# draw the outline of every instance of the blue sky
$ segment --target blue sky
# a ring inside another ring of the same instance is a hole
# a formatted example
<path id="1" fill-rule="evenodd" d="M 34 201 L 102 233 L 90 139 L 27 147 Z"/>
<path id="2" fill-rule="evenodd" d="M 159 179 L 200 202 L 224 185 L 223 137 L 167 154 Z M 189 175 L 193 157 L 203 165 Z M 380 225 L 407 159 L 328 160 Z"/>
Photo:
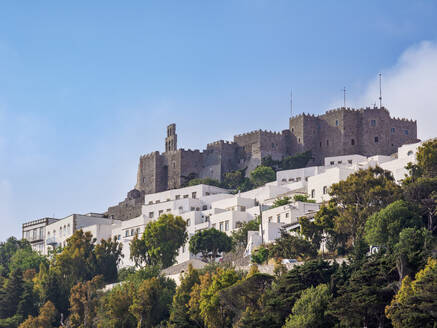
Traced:
<path id="1" fill-rule="evenodd" d="M 181 148 L 203 148 L 206 143 L 220 139 L 231 139 L 233 135 L 255 129 L 283 130 L 287 128 L 290 87 L 294 95 L 294 112 L 318 113 L 342 103 L 342 88 L 346 85 L 349 106 L 367 106 L 377 101 L 376 84 L 378 72 L 384 73 L 384 102 L 398 116 L 417 118 L 420 138 L 437 136 L 428 120 L 436 117 L 437 98 L 434 94 L 437 83 L 437 1 L 287 1 L 235 0 L 231 1 L 37 1 L 3 1 L 0 5 L 0 205 L 1 241 L 11 235 L 19 236 L 22 222 L 46 216 L 62 217 L 72 213 L 101 211 L 123 199 L 135 182 L 139 154 L 163 149 L 166 125 L 175 121 Z"/>

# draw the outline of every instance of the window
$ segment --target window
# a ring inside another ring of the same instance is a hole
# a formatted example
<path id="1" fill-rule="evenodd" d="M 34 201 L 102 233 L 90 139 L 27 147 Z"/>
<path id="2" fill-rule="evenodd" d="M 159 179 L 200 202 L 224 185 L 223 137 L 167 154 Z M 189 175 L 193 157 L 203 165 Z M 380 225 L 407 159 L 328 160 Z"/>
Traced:
<path id="1" fill-rule="evenodd" d="M 342 164 L 342 161 L 338 161 L 338 164 Z"/>
<path id="2" fill-rule="evenodd" d="M 305 181 L 308 181 L 308 177 L 305 177 Z"/>
<path id="3" fill-rule="evenodd" d="M 183 207 L 181 206 L 177 208 L 181 211 L 183 210 Z"/>
<path id="4" fill-rule="evenodd" d="M 409 134 L 408 130 L 404 130 L 404 134 L 407 135 Z"/>
<path id="5" fill-rule="evenodd" d="M 140 228 L 137 228 L 136 231 L 137 236 L 140 232 Z"/>
<path id="6" fill-rule="evenodd" d="M 215 230 L 216 226 L 216 223 L 214 223 L 213 225 L 212 223 L 212 228 L 214 228 Z"/>
<path id="7" fill-rule="evenodd" d="M 191 222 L 191 220 L 189 219 L 186 220 L 187 226 L 190 226 Z"/>
<path id="8" fill-rule="evenodd" d="M 301 181 L 301 177 L 297 177 L 296 180 L 297 182 Z"/>
<path id="9" fill-rule="evenodd" d="M 376 126 L 376 120 L 371 120 L 371 126 L 374 127 Z"/>
<path id="10" fill-rule="evenodd" d="M 240 211 L 245 212 L 246 210 L 246 206 L 240 206 Z"/>
<path id="11" fill-rule="evenodd" d="M 149 201 L 148 205 L 149 203 L 149 205 L 153 204 L 153 201 Z"/>
<path id="12" fill-rule="evenodd" d="M 125 233 L 125 237 L 128 237 L 129 235 L 129 230 L 126 230 Z"/>
<path id="13" fill-rule="evenodd" d="M 228 231 L 229 229 L 229 221 L 227 221 L 229 220 L 225 221 L 225 231 Z"/>
<path id="14" fill-rule="evenodd" d="M 280 181 L 285 182 L 287 181 L 287 180 L 285 178 Z"/>
<path id="15" fill-rule="evenodd" d="M 410 156 L 414 155 L 413 154 L 413 151 L 409 150 L 411 151 L 408 151 L 407 155 Z"/>
<path id="16" fill-rule="evenodd" d="M 377 135 L 375 138 L 374 136 L 374 142 L 377 143 L 379 142 L 379 139 Z"/>
<path id="17" fill-rule="evenodd" d="M 323 189 L 323 194 L 327 194 L 327 186 L 324 186 Z"/>
<path id="18" fill-rule="evenodd" d="M 330 165 L 334 165 L 336 163 L 334 161 L 330 161 Z"/>
<path id="19" fill-rule="evenodd" d="M 272 144 L 272 149 L 274 149 L 274 145 L 275 146 L 273 142 Z"/>
<path id="20" fill-rule="evenodd" d="M 351 145 L 355 145 L 355 140 L 353 139 L 351 139 Z"/>
<path id="21" fill-rule="evenodd" d="M 196 207 L 195 211 L 196 209 L 196 211 L 200 211 L 200 207 Z"/>
<path id="22" fill-rule="evenodd" d="M 348 160 L 348 164 L 352 164 L 352 160 Z"/>
<path id="23" fill-rule="evenodd" d="M 320 149 L 322 146 L 322 142 L 320 142 Z"/>
<path id="24" fill-rule="evenodd" d="M 163 212 L 163 210 L 159 210 L 158 215 L 160 216 Z"/>
<path id="25" fill-rule="evenodd" d="M 280 214 L 278 214 L 277 217 L 277 223 L 280 223 Z"/>
<path id="26" fill-rule="evenodd" d="M 160 203 L 160 200 L 156 200 L 155 202 L 156 204 Z"/>
<path id="27" fill-rule="evenodd" d="M 176 195 L 175 198 L 176 200 L 180 199 L 180 195 Z"/>
<path id="28" fill-rule="evenodd" d="M 43 228 L 41 228 L 43 227 L 39 228 L 39 239 L 43 239 L 44 237 Z"/>
<path id="29" fill-rule="evenodd" d="M 184 195 L 183 198 L 188 198 L 189 195 Z"/>
<path id="30" fill-rule="evenodd" d="M 132 237 L 134 234 L 134 229 L 131 229 L 130 234 Z"/>
<path id="31" fill-rule="evenodd" d="M 208 196 L 211 194 L 208 192 L 206 192 L 205 195 Z"/>
<path id="32" fill-rule="evenodd" d="M 60 230 L 60 236 L 62 236 L 63 229 L 62 231 L 62 225 L 59 230 Z M 34 240 L 36 236 L 35 230 L 34 233 Z"/>
<path id="33" fill-rule="evenodd" d="M 268 222 L 271 222 L 272 221 L 272 217 L 271 215 L 268 219 Z"/>
<path id="34" fill-rule="evenodd" d="M 195 199 L 196 197 L 197 192 L 196 194 L 196 192 L 192 192 L 192 198 Z"/>
<path id="35" fill-rule="evenodd" d="M 337 126 L 339 126 L 339 121 L 337 119 L 335 122 L 336 127 Z"/>
<path id="36" fill-rule="evenodd" d="M 291 128 L 291 132 L 294 132 L 294 128 Z"/>
<path id="37" fill-rule="evenodd" d="M 299 139 L 298 137 L 298 143 L 302 142 L 301 141 L 300 137 Z"/>
<path id="38" fill-rule="evenodd" d="M 391 133 L 395 133 L 395 128 L 393 126 L 391 129 Z"/>
<path id="39" fill-rule="evenodd" d="M 70 228 L 70 224 L 67 225 L 67 231 L 69 235 L 71 232 Z"/>
<path id="40" fill-rule="evenodd" d="M 311 198 L 315 198 L 315 189 L 312 189 L 311 192 Z"/>
<path id="41" fill-rule="evenodd" d="M 326 140 L 326 145 L 329 146 L 329 140 Z"/>
<path id="42" fill-rule="evenodd" d="M 149 218 L 153 218 L 154 216 L 154 212 L 149 212 Z"/>
<path id="43" fill-rule="evenodd" d="M 174 161 L 172 164 L 173 168 L 175 168 L 176 167 L 176 163 Z"/>
<path id="44" fill-rule="evenodd" d="M 285 213 L 285 217 L 288 218 L 289 217 L 289 213 Z"/>
<path id="45" fill-rule="evenodd" d="M 190 207 L 191 212 L 192 211 L 195 211 L 195 207 Z"/>
<path id="46" fill-rule="evenodd" d="M 169 209 L 166 209 L 166 212 L 170 212 L 171 211 L 170 207 Z"/>
<path id="47" fill-rule="evenodd" d="M 223 231 L 223 222 L 220 222 L 219 225 L 219 230 L 222 231 Z"/>
<path id="48" fill-rule="evenodd" d="M 167 202 L 171 200 L 172 199 L 168 198 L 166 200 Z"/>
<path id="49" fill-rule="evenodd" d="M 121 239 L 121 235 L 119 234 L 117 237 L 118 241 L 119 240 Z"/>

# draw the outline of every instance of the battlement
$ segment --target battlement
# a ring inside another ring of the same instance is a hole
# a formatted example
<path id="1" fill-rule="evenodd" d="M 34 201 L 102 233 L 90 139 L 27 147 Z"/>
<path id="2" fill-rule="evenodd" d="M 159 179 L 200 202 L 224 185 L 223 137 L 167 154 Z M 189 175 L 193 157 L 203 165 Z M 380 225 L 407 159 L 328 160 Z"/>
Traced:
<path id="1" fill-rule="evenodd" d="M 413 124 L 417 123 L 417 121 L 412 119 L 401 118 L 393 117 L 392 120 L 395 121 L 400 122 L 415 123 Z"/>
<path id="2" fill-rule="evenodd" d="M 281 136 L 282 134 L 282 132 L 278 132 L 269 130 L 264 130 L 258 129 L 260 130 L 256 130 L 241 134 L 238 134 L 234 136 L 234 138 L 238 138 L 252 136 L 259 136 L 263 135 L 276 136 Z"/>
<path id="3" fill-rule="evenodd" d="M 223 140 L 217 140 L 219 141 L 215 141 L 207 144 L 207 148 L 221 145 L 225 144 L 226 145 L 235 145 L 235 142 L 231 141 Z"/>
<path id="4" fill-rule="evenodd" d="M 160 152 L 159 151 L 156 151 L 146 154 L 140 156 L 140 160 L 143 159 L 145 159 L 155 157 L 160 155 Z"/>
<path id="5" fill-rule="evenodd" d="M 190 153 L 197 153 L 195 154 L 199 153 L 200 155 L 201 151 L 197 149 L 191 150 L 193 149 L 186 149 L 180 148 L 178 151 L 180 150 L 181 152 Z"/>

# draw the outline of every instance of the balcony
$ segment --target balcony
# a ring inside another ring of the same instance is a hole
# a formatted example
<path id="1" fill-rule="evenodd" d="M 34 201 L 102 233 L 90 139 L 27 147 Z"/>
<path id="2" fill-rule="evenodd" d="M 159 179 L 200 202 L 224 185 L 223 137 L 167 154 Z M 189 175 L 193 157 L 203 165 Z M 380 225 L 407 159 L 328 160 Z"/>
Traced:
<path id="1" fill-rule="evenodd" d="M 56 247 L 57 244 L 56 239 L 55 237 L 51 237 L 46 239 L 46 244 L 51 246 Z"/>

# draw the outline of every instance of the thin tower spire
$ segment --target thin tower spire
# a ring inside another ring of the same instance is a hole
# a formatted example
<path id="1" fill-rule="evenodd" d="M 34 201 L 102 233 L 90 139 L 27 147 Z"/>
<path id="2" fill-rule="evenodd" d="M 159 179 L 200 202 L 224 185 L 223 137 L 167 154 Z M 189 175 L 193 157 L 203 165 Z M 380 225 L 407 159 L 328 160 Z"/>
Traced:
<path id="1" fill-rule="evenodd" d="M 346 88 L 345 86 L 343 90 L 344 96 L 344 108 L 346 108 Z"/>
<path id="2" fill-rule="evenodd" d="M 294 116 L 293 115 L 293 94 L 292 89 L 291 87 L 290 98 L 290 117 Z"/>
<path id="3" fill-rule="evenodd" d="M 383 74 L 379 73 L 379 104 L 381 109 L 382 107 L 382 87 L 381 83 L 382 75 Z"/>

